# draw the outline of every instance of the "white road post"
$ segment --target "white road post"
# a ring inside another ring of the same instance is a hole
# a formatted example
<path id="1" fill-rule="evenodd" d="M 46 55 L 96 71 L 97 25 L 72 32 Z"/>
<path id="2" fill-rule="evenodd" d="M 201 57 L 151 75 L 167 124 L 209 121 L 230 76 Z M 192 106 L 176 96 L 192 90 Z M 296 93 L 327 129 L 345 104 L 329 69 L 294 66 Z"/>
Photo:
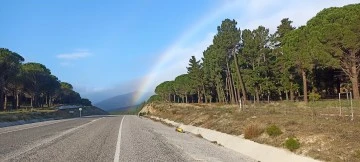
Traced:
<path id="1" fill-rule="evenodd" d="M 352 122 L 354 119 L 354 115 L 353 106 L 352 93 L 351 91 L 350 93 L 350 98 L 351 112 L 351 118 Z"/>
<path id="2" fill-rule="evenodd" d="M 80 115 L 80 119 L 82 117 L 81 113 L 82 109 L 83 108 L 79 108 Z"/>
<path id="3" fill-rule="evenodd" d="M 341 117 L 342 113 L 341 100 L 341 93 L 339 93 L 339 106 L 340 114 L 339 114 Z"/>

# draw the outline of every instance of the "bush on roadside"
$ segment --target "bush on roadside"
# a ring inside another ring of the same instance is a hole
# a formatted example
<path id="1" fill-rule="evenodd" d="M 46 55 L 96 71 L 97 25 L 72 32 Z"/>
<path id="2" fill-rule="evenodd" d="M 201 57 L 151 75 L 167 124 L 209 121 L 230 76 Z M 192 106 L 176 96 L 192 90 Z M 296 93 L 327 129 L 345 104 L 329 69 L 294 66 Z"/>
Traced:
<path id="1" fill-rule="evenodd" d="M 264 131 L 259 125 L 255 124 L 251 124 L 247 126 L 244 131 L 244 138 L 246 139 L 250 139 L 260 136 L 263 132 Z"/>
<path id="2" fill-rule="evenodd" d="M 309 100 L 312 101 L 318 101 L 321 97 L 322 96 L 318 93 L 312 92 L 309 94 Z"/>
<path id="3" fill-rule="evenodd" d="M 298 140 L 292 137 L 288 138 L 285 142 L 285 147 L 291 151 L 293 151 L 299 148 L 300 148 L 300 144 Z"/>
<path id="4" fill-rule="evenodd" d="M 275 125 L 272 125 L 266 128 L 266 133 L 270 136 L 277 136 L 282 134 L 283 133 L 280 128 Z"/>

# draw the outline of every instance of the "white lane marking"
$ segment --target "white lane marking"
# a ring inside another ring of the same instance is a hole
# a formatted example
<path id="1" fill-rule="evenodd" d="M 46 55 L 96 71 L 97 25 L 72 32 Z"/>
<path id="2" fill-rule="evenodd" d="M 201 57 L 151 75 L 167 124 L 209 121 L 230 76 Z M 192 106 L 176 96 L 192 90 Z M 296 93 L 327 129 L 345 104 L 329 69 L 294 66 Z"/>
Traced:
<path id="1" fill-rule="evenodd" d="M 37 125 L 31 126 L 31 124 L 28 128 L 26 124 L 24 125 L 20 125 L 14 127 L 19 127 L 23 126 L 25 128 L 20 128 L 12 130 L 1 132 L 0 133 L 0 135 L 3 134 L 19 131 L 33 128 L 44 126 L 50 125 L 63 122 L 68 121 L 75 120 L 73 119 L 67 119 L 63 120 L 49 121 L 45 123 L 30 123 L 33 124 L 39 124 Z M 9 127 L 3 127 L 5 128 L 0 128 L 0 131 L 3 129 L 11 128 Z"/>
<path id="2" fill-rule="evenodd" d="M 124 115 L 121 121 L 119 129 L 117 142 L 116 147 L 116 149 L 114 157 L 114 162 L 119 162 L 120 158 L 119 160 L 120 154 L 120 149 L 121 137 L 121 133 L 123 121 L 125 117 Z"/>
<path id="3" fill-rule="evenodd" d="M 36 142 L 36 144 L 24 147 L 24 148 L 19 149 L 12 153 L 6 156 L 5 156 L 2 160 L 0 156 L 0 161 L 7 161 L 14 158 L 18 157 L 18 156 L 34 149 L 41 146 L 51 142 L 59 138 L 77 130 L 91 124 L 92 123 L 103 118 L 99 118 L 91 121 L 82 125 L 75 127 L 60 133 L 60 134 L 50 137 L 38 142 Z"/>

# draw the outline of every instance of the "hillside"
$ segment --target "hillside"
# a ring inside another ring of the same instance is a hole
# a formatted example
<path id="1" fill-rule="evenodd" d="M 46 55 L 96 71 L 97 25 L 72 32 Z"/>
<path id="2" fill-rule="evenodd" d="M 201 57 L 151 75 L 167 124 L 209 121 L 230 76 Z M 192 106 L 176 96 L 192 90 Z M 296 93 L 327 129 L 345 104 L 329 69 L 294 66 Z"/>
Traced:
<path id="1" fill-rule="evenodd" d="M 154 93 L 148 92 L 146 92 L 144 96 L 137 103 L 133 103 L 133 99 L 136 92 L 132 92 L 130 93 L 129 93 L 118 95 L 102 101 L 95 104 L 94 105 L 106 111 L 119 111 L 126 110 L 137 105 L 141 104 L 141 102 L 145 101 Z"/>
<path id="2" fill-rule="evenodd" d="M 201 127 L 219 131 L 225 133 L 243 137 L 259 143 L 266 144 L 287 149 L 284 144 L 286 140 L 292 137 L 298 140 L 300 144 L 298 149 L 293 150 L 295 153 L 312 157 L 313 158 L 325 161 L 360 161 L 360 141 L 357 139 L 360 132 L 360 122 L 357 115 L 354 121 L 351 121 L 349 108 L 343 108 L 342 116 L 338 115 L 337 101 L 329 100 L 331 101 L 318 101 L 305 106 L 303 102 L 279 102 L 275 103 L 250 105 L 241 112 L 237 105 L 209 104 L 154 103 L 146 105 L 142 111 L 147 111 L 149 116 L 154 116 L 182 123 Z M 275 131 L 274 127 L 280 128 L 280 131 Z M 355 113 L 360 110 L 356 107 Z"/>

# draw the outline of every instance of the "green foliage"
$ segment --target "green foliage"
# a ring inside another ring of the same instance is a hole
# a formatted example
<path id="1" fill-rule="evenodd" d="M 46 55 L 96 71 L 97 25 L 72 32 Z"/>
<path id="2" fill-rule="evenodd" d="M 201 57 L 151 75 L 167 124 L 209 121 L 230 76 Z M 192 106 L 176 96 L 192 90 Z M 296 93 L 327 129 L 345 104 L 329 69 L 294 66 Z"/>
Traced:
<path id="1" fill-rule="evenodd" d="M 163 101 L 162 100 L 161 96 L 157 95 L 153 95 L 147 100 L 147 104 L 148 103 L 159 101 Z"/>
<path id="2" fill-rule="evenodd" d="M 92 106 L 92 103 L 89 99 L 83 98 L 81 100 L 81 105 L 86 106 Z"/>
<path id="3" fill-rule="evenodd" d="M 50 70 L 44 65 L 39 63 L 30 62 L 23 64 L 21 63 L 25 61 L 22 56 L 16 53 L 4 48 L 0 48 L 0 96 L 12 96 L 10 102 L 13 108 L 11 109 L 20 108 L 21 104 L 27 104 L 33 107 L 43 107 L 47 102 L 47 106 L 50 106 L 54 104 L 81 104 L 89 106 L 92 105 L 90 101 L 86 99 L 82 99 L 78 93 L 74 91 L 72 86 L 68 83 L 60 82 L 56 76 L 52 75 Z M 9 104 L 9 100 L 5 105 L 4 101 L 4 97 L 0 97 L 0 109 L 7 109 Z"/>
<path id="4" fill-rule="evenodd" d="M 312 91 L 309 95 L 309 100 L 312 101 L 316 101 L 320 100 L 321 96 L 320 94 L 313 92 Z"/>
<path id="5" fill-rule="evenodd" d="M 266 128 L 266 133 L 270 136 L 277 136 L 282 134 L 283 133 L 280 128 L 275 125 L 272 125 Z"/>
<path id="6" fill-rule="evenodd" d="M 330 59 L 324 59 L 318 60 L 322 62 L 327 62 L 334 67 L 342 69 L 345 74 L 349 77 L 353 87 L 353 94 L 355 99 L 360 99 L 358 83 L 359 77 L 360 66 L 358 66 L 360 63 L 360 30 L 359 26 L 360 22 L 360 4 L 353 4 L 342 7 L 333 7 L 325 9 L 320 12 L 314 17 L 308 21 L 307 25 L 311 32 L 311 36 L 315 39 L 319 40 L 319 43 L 312 47 L 316 49 L 316 53 L 330 56 Z"/>
<path id="7" fill-rule="evenodd" d="M 360 24 L 360 4 L 341 7 L 334 7 L 321 11 L 304 26 L 296 28 L 292 25 L 292 21 L 287 18 L 282 19 L 275 33 L 270 34 L 268 28 L 261 26 L 253 30 L 245 29 L 240 31 L 235 20 L 226 19 L 221 22 L 213 39 L 213 43 L 204 51 L 201 61 L 193 56 L 189 59 L 188 73 L 176 77 L 174 81 L 168 81 L 160 84 L 156 89 L 156 94 L 162 97 L 163 101 L 174 102 L 199 102 L 219 102 L 237 104 L 240 97 L 246 103 L 247 99 L 254 98 L 256 102 L 275 100 L 293 100 L 298 96 L 302 95 L 305 102 L 309 99 L 314 101 L 319 99 L 319 95 L 310 93 L 308 97 L 308 88 L 320 92 L 326 91 L 326 94 L 334 94 L 336 90 L 333 85 L 340 80 L 347 82 L 351 81 L 354 92 L 354 98 L 359 98 L 357 94 L 358 86 L 358 75 L 360 71 L 360 47 L 360 32 L 358 24 Z M 342 69 L 348 77 L 342 76 L 330 77 L 336 74 Z"/>
<path id="8" fill-rule="evenodd" d="M 288 138 L 285 142 L 285 147 L 291 151 L 295 151 L 296 149 L 300 148 L 300 142 L 296 139 L 292 137 Z"/>

